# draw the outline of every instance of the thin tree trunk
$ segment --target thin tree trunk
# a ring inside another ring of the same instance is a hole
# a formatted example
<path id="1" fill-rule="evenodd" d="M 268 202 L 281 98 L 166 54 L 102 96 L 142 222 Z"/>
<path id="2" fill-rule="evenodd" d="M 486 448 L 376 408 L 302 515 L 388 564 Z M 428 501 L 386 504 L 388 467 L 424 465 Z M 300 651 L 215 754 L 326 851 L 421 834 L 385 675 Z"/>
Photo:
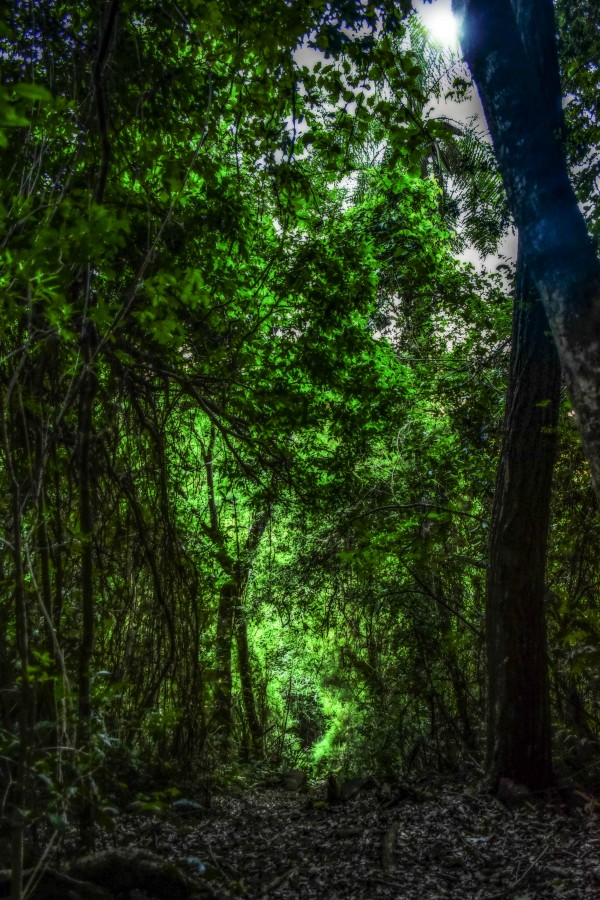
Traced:
<path id="1" fill-rule="evenodd" d="M 39 472 L 40 483 L 37 511 L 38 519 L 37 536 L 39 560 L 40 584 L 40 601 L 43 606 L 47 645 L 48 651 L 53 657 L 52 676 L 38 685 L 36 706 L 38 718 L 54 722 L 56 727 L 55 737 L 58 733 L 58 714 L 56 698 L 56 680 L 61 677 L 61 669 L 59 660 L 57 656 L 56 635 L 52 620 L 52 607 L 53 603 L 52 592 L 51 565 L 50 545 L 47 524 L 47 514 L 45 490 L 40 465 Z M 38 431 L 38 441 L 41 446 L 41 435 Z M 58 746 L 59 741 L 57 736 L 56 741 Z"/>
<path id="2" fill-rule="evenodd" d="M 263 757 L 263 731 L 257 713 L 254 690 L 246 619 L 242 608 L 239 604 L 235 611 L 235 630 L 238 664 L 242 693 L 242 700 L 250 738 L 250 754 L 256 757 Z"/>
<path id="3" fill-rule="evenodd" d="M 556 452 L 561 373 L 559 358 L 550 334 L 546 314 L 529 276 L 520 251 L 517 267 L 517 280 L 513 319 L 513 337 L 503 439 L 492 512 L 487 587 L 486 630 L 488 702 L 487 769 L 493 789 L 504 776 L 535 789 L 547 788 L 553 781 L 552 767 L 546 621 L 544 598 L 546 555 L 550 515 L 552 473 Z"/>
<path id="4" fill-rule="evenodd" d="M 61 486 L 61 476 L 59 458 L 55 444 L 52 453 L 52 466 L 54 473 L 54 503 L 53 536 L 56 549 L 55 549 L 52 557 L 54 576 L 53 606 L 51 614 L 57 639 L 60 635 L 62 620 L 63 594 L 63 556 L 64 530 L 62 522 L 62 508 L 63 500 Z"/>
<path id="5" fill-rule="evenodd" d="M 437 604 L 438 610 L 440 635 L 442 639 L 443 655 L 453 690 L 462 740 L 467 751 L 475 751 L 475 741 L 472 728 L 469 706 L 469 692 L 467 680 L 460 664 L 456 647 L 453 641 L 452 617 L 445 599 L 443 587 L 439 573 L 434 573 L 433 577 L 432 592 L 439 599 Z"/>
<path id="6" fill-rule="evenodd" d="M 81 545 L 81 583 L 82 631 L 79 652 L 78 707 L 78 745 L 84 759 L 89 756 L 91 749 L 92 698 L 91 693 L 91 667 L 94 644 L 93 527 L 93 517 L 90 464 L 90 448 L 92 429 L 92 412 L 96 386 L 95 374 L 90 366 L 91 325 L 85 322 L 83 336 L 85 368 L 82 378 L 78 416 L 79 508 L 79 521 Z M 82 792 L 80 814 L 80 831 L 84 844 L 92 846 L 94 818 L 90 779 L 86 773 L 82 780 Z"/>
<path id="7" fill-rule="evenodd" d="M 257 714 L 254 689 L 246 618 L 243 607 L 244 596 L 250 576 L 253 560 L 270 517 L 270 511 L 268 507 L 262 514 L 257 515 L 249 530 L 244 549 L 244 557 L 239 582 L 239 591 L 234 616 L 239 673 L 242 689 L 242 699 L 251 742 L 250 752 L 257 756 L 263 756 L 263 731 Z"/>
<path id="8" fill-rule="evenodd" d="M 220 588 L 217 624 L 215 659 L 215 685 L 213 719 L 217 732 L 217 739 L 222 750 L 226 752 L 229 748 L 232 726 L 232 642 L 234 609 L 237 597 L 237 586 L 234 582 L 228 581 Z"/>
<path id="9" fill-rule="evenodd" d="M 215 682 L 213 718 L 221 750 L 228 751 L 232 727 L 232 647 L 235 629 L 239 672 L 242 690 L 242 700 L 254 753 L 262 754 L 262 731 L 256 710 L 246 624 L 243 612 L 243 598 L 250 574 L 253 559 L 269 519 L 269 511 L 257 516 L 250 527 L 241 558 L 238 547 L 238 558 L 234 558 L 228 551 L 220 525 L 216 502 L 213 465 L 213 456 L 216 434 L 213 426 L 207 447 L 202 451 L 206 469 L 210 525 L 203 527 L 216 549 L 216 556 L 223 573 L 227 579 L 220 588 L 217 621 L 215 656 Z"/>
<path id="10" fill-rule="evenodd" d="M 216 428 L 212 426 L 207 447 L 203 447 L 203 457 L 206 471 L 209 515 L 209 525 L 204 525 L 204 530 L 215 546 L 217 559 L 227 579 L 219 591 L 215 647 L 214 692 L 212 721 L 217 731 L 217 739 L 222 752 L 227 753 L 232 727 L 232 645 L 234 609 L 237 590 L 233 561 L 227 551 L 223 535 L 221 531 L 216 501 L 214 478 L 214 450 L 216 439 Z"/>
<path id="11" fill-rule="evenodd" d="M 21 427 L 16 423 L 22 421 L 22 406 L 11 417 L 11 411 L 20 398 L 17 374 L 13 372 L 2 411 L 3 443 L 7 473 L 9 477 L 11 508 L 12 553 L 14 573 L 14 595 L 16 640 L 20 670 L 20 687 L 18 725 L 18 752 L 15 776 L 11 792 L 11 851 L 12 855 L 11 876 L 11 900 L 22 900 L 24 864 L 24 811 L 26 803 L 26 781 L 28 776 L 31 745 L 31 726 L 34 701 L 29 672 L 29 638 L 25 576 L 23 565 L 21 491 L 21 486 L 9 430 L 19 433 Z"/>
<path id="12" fill-rule="evenodd" d="M 13 476 L 12 492 L 13 552 L 15 575 L 15 592 L 16 635 L 21 673 L 19 720 L 19 745 L 16 775 L 12 797 L 13 810 L 12 815 L 12 849 L 11 900 L 21 900 L 23 885 L 24 813 L 26 794 L 26 783 L 31 742 L 30 728 L 33 699 L 28 670 L 29 660 L 29 641 L 21 540 L 21 503 L 19 486 Z"/>
<path id="13" fill-rule="evenodd" d="M 268 513 L 255 519 L 249 531 L 245 546 L 243 560 L 234 560 L 224 549 L 224 538 L 219 531 L 219 562 L 228 580 L 220 589 L 216 639 L 215 694 L 214 721 L 220 733 L 221 747 L 228 748 L 232 725 L 232 647 L 234 631 L 235 637 L 244 711 L 251 740 L 251 751 L 258 755 L 262 754 L 262 731 L 256 709 L 246 621 L 243 610 L 243 599 L 251 570 L 252 560 L 268 520 Z"/>

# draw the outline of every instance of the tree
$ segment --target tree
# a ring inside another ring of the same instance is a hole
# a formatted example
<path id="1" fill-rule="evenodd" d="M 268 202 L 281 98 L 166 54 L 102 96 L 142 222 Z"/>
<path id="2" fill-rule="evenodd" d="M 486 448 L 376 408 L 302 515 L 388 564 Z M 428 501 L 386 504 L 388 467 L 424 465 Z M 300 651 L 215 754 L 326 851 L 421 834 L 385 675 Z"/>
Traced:
<path id="1" fill-rule="evenodd" d="M 494 789 L 502 776 L 536 789 L 548 787 L 552 781 L 552 766 L 545 596 L 545 578 L 552 478 L 556 448 L 561 376 L 559 360 L 549 332 L 546 316 L 520 254 L 517 262 L 511 356 L 502 448 L 499 462 L 491 523 L 486 605 L 487 696 L 487 770 Z"/>
<path id="2" fill-rule="evenodd" d="M 487 773 L 494 790 L 503 776 L 536 789 L 548 788 L 553 779 L 545 591 L 553 470 L 556 453 L 561 380 L 561 366 L 549 330 L 546 314 L 532 283 L 519 240 L 515 286 L 511 358 L 502 444 L 492 510 L 486 600 L 487 714 Z M 545 96 L 555 110 L 556 128 L 560 128 L 561 96 L 557 57 L 548 54 L 543 32 L 533 28 L 530 20 L 524 32 L 527 51 Z"/>
<path id="3" fill-rule="evenodd" d="M 553 3 L 546 0 L 453 0 L 453 9 L 463 22 L 463 49 L 480 94 L 515 222 L 519 230 L 525 259 L 544 304 L 578 420 L 585 451 L 590 464 L 596 495 L 600 499 L 600 339 L 600 265 L 569 179 L 556 98 L 548 95 L 530 47 L 543 47 L 552 67 L 556 67 L 556 46 Z M 530 32 L 539 36 L 532 42 Z"/>
<path id="4" fill-rule="evenodd" d="M 404 771 L 455 762 L 465 746 L 478 748 L 483 714 L 482 633 L 485 556 L 506 371 L 510 303 L 499 276 L 487 278 L 455 260 L 457 212 L 476 211 L 469 234 L 488 247 L 504 226 L 488 150 L 427 112 L 443 66 L 428 79 L 428 64 L 401 19 L 411 4 L 261 0 L 244 6 L 212 0 L 158 4 L 150 0 L 71 4 L 53 0 L 44 5 L 13 3 L 10 29 L 0 31 L 4 78 L 0 91 L 0 140 L 10 137 L 10 153 L 0 153 L 1 280 L 0 379 L 3 418 L 0 520 L 8 540 L 0 545 L 0 775 L 6 811 L 12 820 L 17 895 L 23 842 L 38 817 L 61 829 L 77 810 L 83 834 L 137 791 L 142 758 L 209 780 L 227 778 L 233 763 L 263 751 L 268 761 Z M 299 45 L 319 50 L 320 57 L 298 54 Z"/>

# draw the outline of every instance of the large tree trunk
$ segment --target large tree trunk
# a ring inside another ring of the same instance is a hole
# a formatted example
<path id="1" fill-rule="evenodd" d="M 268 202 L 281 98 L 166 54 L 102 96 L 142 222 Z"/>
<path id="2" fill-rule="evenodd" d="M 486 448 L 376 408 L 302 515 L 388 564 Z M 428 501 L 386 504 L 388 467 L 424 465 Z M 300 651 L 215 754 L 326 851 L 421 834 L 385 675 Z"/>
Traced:
<path id="1" fill-rule="evenodd" d="M 487 590 L 486 631 L 488 690 L 488 720 L 487 769 L 493 788 L 503 776 L 536 789 L 548 787 L 552 781 L 550 714 L 544 594 L 547 540 L 550 516 L 551 482 L 556 449 L 561 370 L 545 313 L 519 252 L 513 320 L 513 339 L 502 448 L 492 512 Z"/>
<path id="2" fill-rule="evenodd" d="M 556 451 L 556 435 L 560 398 L 560 362 L 549 332 L 548 320 L 525 263 L 520 234 L 513 322 L 512 352 L 506 408 L 504 440 L 499 465 L 491 527 L 486 609 L 488 700 L 487 767 L 491 783 L 495 788 L 503 775 L 538 789 L 549 786 L 553 780 L 545 606 L 544 602 L 546 554 L 550 516 L 552 470 Z M 548 117 L 554 117 L 555 136 L 562 135 L 561 92 L 557 57 L 553 50 L 553 18 L 544 14 L 544 3 L 515 0 L 513 6 L 521 38 L 537 80 L 536 88 L 548 105 Z"/>
<path id="3" fill-rule="evenodd" d="M 561 132 L 561 118 L 553 91 L 548 91 L 545 79 L 547 70 L 557 71 L 554 13 L 551 0 L 453 0 L 453 9 L 463 20 L 462 47 L 479 91 L 513 215 L 521 237 L 525 259 L 544 304 L 557 347 L 592 472 L 596 494 L 600 498 L 600 291 L 600 265 L 569 179 Z"/>

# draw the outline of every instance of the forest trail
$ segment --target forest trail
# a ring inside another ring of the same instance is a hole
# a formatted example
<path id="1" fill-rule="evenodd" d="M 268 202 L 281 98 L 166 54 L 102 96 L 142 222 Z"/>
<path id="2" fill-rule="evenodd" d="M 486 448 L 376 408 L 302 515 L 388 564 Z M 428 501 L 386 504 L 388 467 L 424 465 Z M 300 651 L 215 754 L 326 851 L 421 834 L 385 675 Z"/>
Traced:
<path id="1" fill-rule="evenodd" d="M 214 796 L 210 812 L 180 802 L 179 811 L 157 816 L 121 815 L 112 834 L 105 833 L 104 848 L 141 848 L 194 873 L 199 897 L 229 900 L 235 897 L 316 900 L 346 900 L 464 898 L 476 900 L 510 897 L 525 900 L 596 897 L 600 891 L 600 806 L 583 792 L 570 791 L 569 802 L 557 797 L 537 802 L 512 795 L 508 807 L 473 784 L 430 778 L 415 789 L 377 785 L 360 790 L 345 803 L 328 804 L 326 784 L 317 785 L 306 792 L 290 792 L 278 787 L 265 787 Z M 120 895 L 127 900 L 155 900 L 156 894 L 138 888 Z"/>

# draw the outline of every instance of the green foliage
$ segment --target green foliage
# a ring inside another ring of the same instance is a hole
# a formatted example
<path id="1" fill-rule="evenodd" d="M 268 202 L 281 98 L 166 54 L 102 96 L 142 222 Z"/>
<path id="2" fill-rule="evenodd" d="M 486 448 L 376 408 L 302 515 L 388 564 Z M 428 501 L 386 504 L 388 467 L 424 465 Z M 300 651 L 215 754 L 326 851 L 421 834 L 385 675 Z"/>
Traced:
<path id="1" fill-rule="evenodd" d="M 505 202 L 489 152 L 472 130 L 431 114 L 431 100 L 442 96 L 446 64 L 407 17 L 409 4 L 296 3 L 262 0 L 248 9 L 214 0 L 176 4 L 131 3 L 71 5 L 52 0 L 39 22 L 26 4 L 16 4 L 0 40 L 3 62 L 0 125 L 8 145 L 0 154 L 1 247 L 2 522 L 6 538 L 0 549 L 0 657 L 2 780 L 11 784 L 19 767 L 19 624 L 13 600 L 21 582 L 26 610 L 27 674 L 33 697 L 25 743 L 31 813 L 61 832 L 87 797 L 105 828 L 115 808 L 137 799 L 153 812 L 170 799 L 154 789 L 142 759 L 168 762 L 168 783 L 178 772 L 227 785 L 249 783 L 242 765 L 304 765 L 320 776 L 331 770 L 397 772 L 452 764 L 481 746 L 483 590 L 489 513 L 499 448 L 510 329 L 510 300 L 500 277 L 480 275 L 454 258 L 464 238 L 487 253 L 506 227 Z M 595 530 L 586 474 L 565 410 L 550 562 L 557 715 L 573 683 L 590 707 L 598 698 L 591 670 L 598 652 Z M 91 668 L 90 734 L 82 741 L 83 552 L 91 539 L 95 634 Z M 90 377 L 93 381 L 89 478 L 94 521 L 91 538 L 82 523 L 82 410 Z M 452 70 L 456 93 L 467 92 L 459 71 Z"/>
<path id="2" fill-rule="evenodd" d="M 600 52 L 600 23 L 597 4 L 588 0 L 576 0 L 570 4 L 561 0 L 557 3 L 556 12 L 560 31 L 559 50 L 564 93 L 569 99 L 565 109 L 565 116 L 567 127 L 567 148 L 572 169 L 572 176 L 592 233 L 596 241 L 600 240 L 600 213 L 598 203 L 598 180 L 600 176 L 600 110 L 598 98 L 600 94 L 600 75 L 597 63 Z"/>

